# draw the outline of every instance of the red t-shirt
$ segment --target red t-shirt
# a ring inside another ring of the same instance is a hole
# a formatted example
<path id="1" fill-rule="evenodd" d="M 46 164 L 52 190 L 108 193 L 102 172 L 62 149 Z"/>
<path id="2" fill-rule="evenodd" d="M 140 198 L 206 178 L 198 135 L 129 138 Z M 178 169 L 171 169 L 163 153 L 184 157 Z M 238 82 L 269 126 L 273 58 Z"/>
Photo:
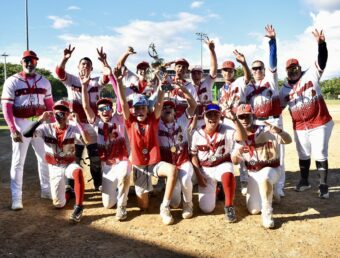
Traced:
<path id="1" fill-rule="evenodd" d="M 160 154 L 160 150 L 158 140 L 158 129 L 159 119 L 156 119 L 154 113 L 148 114 L 146 121 L 138 122 L 136 117 L 130 113 L 129 120 L 125 120 L 127 131 L 131 146 L 130 161 L 133 165 L 137 165 L 141 166 L 150 165 L 158 163 L 161 159 Z"/>

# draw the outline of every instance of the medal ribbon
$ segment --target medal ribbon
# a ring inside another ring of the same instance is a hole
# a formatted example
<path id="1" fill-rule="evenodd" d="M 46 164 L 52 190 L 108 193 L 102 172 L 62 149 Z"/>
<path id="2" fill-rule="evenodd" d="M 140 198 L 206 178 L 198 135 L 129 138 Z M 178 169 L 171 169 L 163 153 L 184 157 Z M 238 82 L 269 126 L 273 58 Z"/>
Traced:
<path id="1" fill-rule="evenodd" d="M 141 145 L 137 146 L 141 152 L 143 149 L 147 149 L 149 152 L 150 137 L 149 128 L 150 130 L 150 126 L 151 125 L 147 124 L 144 131 L 144 135 L 142 132 L 142 130 L 139 122 L 137 120 L 135 128 L 140 136 L 141 141 Z M 147 118 L 146 122 L 148 122 L 148 119 L 150 118 Z"/>
<path id="2" fill-rule="evenodd" d="M 212 137 L 210 138 L 213 139 L 213 144 L 211 144 L 209 140 L 208 135 L 205 130 L 204 130 L 206 142 L 207 142 L 207 145 L 212 152 L 215 153 L 216 149 L 217 149 L 216 144 L 218 136 L 219 126 L 216 131 Z"/>
<path id="3" fill-rule="evenodd" d="M 37 82 L 35 78 L 36 78 L 36 75 L 34 75 L 34 83 L 32 84 L 32 88 L 27 79 L 27 76 L 24 74 L 21 74 L 24 79 L 30 94 L 30 102 L 31 100 L 32 93 L 33 95 L 36 92 L 38 104 L 39 104 L 39 97 L 37 92 L 36 91 L 37 86 L 36 83 Z"/>

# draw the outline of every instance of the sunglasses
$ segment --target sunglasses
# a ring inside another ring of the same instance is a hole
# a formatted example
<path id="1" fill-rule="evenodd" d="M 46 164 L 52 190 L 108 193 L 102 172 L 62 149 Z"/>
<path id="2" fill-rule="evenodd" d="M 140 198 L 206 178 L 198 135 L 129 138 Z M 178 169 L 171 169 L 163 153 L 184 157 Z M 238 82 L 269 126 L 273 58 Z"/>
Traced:
<path id="1" fill-rule="evenodd" d="M 112 107 L 108 105 L 104 106 L 102 106 L 97 109 L 102 112 L 107 111 L 111 111 L 112 109 Z"/>
<path id="2" fill-rule="evenodd" d="M 27 58 L 23 58 L 23 62 L 27 64 L 30 63 L 33 65 L 36 65 L 37 63 L 37 59 L 29 57 L 25 57 Z"/>
<path id="3" fill-rule="evenodd" d="M 299 68 L 298 66 L 295 66 L 287 68 L 287 72 L 294 73 L 298 72 Z"/>
<path id="4" fill-rule="evenodd" d="M 252 70 L 255 71 L 259 71 L 263 70 L 263 67 L 261 66 L 257 67 L 252 67 Z"/>
<path id="5" fill-rule="evenodd" d="M 242 114 L 244 115 L 240 115 L 239 114 L 238 119 L 243 120 L 248 119 L 252 116 L 249 114 Z"/>

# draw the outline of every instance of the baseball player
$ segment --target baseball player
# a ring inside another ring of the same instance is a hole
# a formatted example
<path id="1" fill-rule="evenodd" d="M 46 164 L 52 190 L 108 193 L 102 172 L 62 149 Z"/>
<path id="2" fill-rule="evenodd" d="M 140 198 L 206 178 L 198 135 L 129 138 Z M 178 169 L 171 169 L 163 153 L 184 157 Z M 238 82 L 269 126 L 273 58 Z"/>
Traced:
<path id="1" fill-rule="evenodd" d="M 238 105 L 245 102 L 244 95 L 244 91 L 246 86 L 249 82 L 251 78 L 251 74 L 244 55 L 236 50 L 234 50 L 233 53 L 236 57 L 236 61 L 242 65 L 244 76 L 239 78 L 235 79 L 235 73 L 236 71 L 234 62 L 230 60 L 226 60 L 222 65 L 222 74 L 225 84 L 220 88 L 219 93 L 219 105 L 221 108 L 222 114 L 227 112 L 231 109 L 235 113 L 236 113 Z M 244 167 L 243 161 L 240 164 L 240 171 L 241 193 L 245 196 L 247 189 L 247 173 Z M 234 123 L 229 119 L 226 118 L 222 120 L 226 124 L 234 128 Z M 221 187 L 219 183 L 217 187 Z"/>
<path id="2" fill-rule="evenodd" d="M 192 161 L 198 182 L 199 200 L 199 208 L 205 213 L 209 213 L 213 211 L 215 207 L 216 193 L 216 185 L 218 181 L 222 183 L 225 196 L 225 216 L 228 222 L 236 222 L 236 214 L 233 205 L 236 184 L 233 172 L 233 166 L 231 162 L 230 154 L 235 140 L 241 141 L 246 139 L 246 133 L 235 114 L 230 112 L 225 115 L 235 122 L 235 130 L 232 128 L 220 122 L 222 114 L 218 105 L 214 104 L 208 104 L 204 113 L 205 125 L 198 130 L 194 131 L 191 146 Z"/>
<path id="3" fill-rule="evenodd" d="M 128 160 L 128 150 L 126 145 L 124 119 L 121 113 L 119 114 L 117 111 L 113 112 L 113 104 L 111 100 L 107 98 L 103 98 L 97 101 L 98 118 L 90 106 L 88 94 L 86 94 L 90 77 L 86 73 L 82 80 L 82 84 L 84 91 L 82 91 L 82 98 L 83 106 L 89 122 L 93 127 L 97 134 L 97 139 L 100 158 L 103 172 L 102 187 L 102 198 L 103 206 L 108 209 L 117 204 L 116 220 L 121 221 L 127 219 L 127 213 L 126 208 L 130 183 L 130 176 L 131 166 Z M 109 73 L 112 84 L 116 87 L 116 82 L 112 74 Z"/>
<path id="4" fill-rule="evenodd" d="M 328 144 L 334 124 L 328 110 L 322 95 L 319 82 L 327 63 L 328 53 L 323 31 L 314 30 L 313 34 L 318 44 L 318 60 L 307 70 L 303 72 L 297 59 L 289 59 L 286 63 L 287 78 L 280 92 L 280 99 L 283 107 L 288 106 L 293 122 L 294 136 L 299 159 L 299 163 L 301 175 L 300 181 L 294 189 L 299 192 L 312 188 L 308 180 L 311 154 L 313 154 L 318 172 L 320 177 L 319 194 L 319 198 L 329 198 L 327 181 L 328 167 Z"/>
<path id="5" fill-rule="evenodd" d="M 279 144 L 289 144 L 292 140 L 290 135 L 277 126 L 265 122 L 266 126 L 258 126 L 253 123 L 253 114 L 251 106 L 248 104 L 242 104 L 238 107 L 237 116 L 247 133 L 247 139 L 244 141 L 236 144 L 232 154 L 232 160 L 234 164 L 238 164 L 242 161 L 244 161 L 249 175 L 246 199 L 246 203 L 248 210 L 251 214 L 257 214 L 261 212 L 262 220 L 262 225 L 266 228 L 274 228 L 274 221 L 272 215 L 273 188 L 279 179 L 280 175 L 280 149 Z M 276 198 L 280 199 L 280 194 Z"/>
<path id="6" fill-rule="evenodd" d="M 266 32 L 265 36 L 269 38 L 269 47 L 270 51 L 269 56 L 269 69 L 267 75 L 265 72 L 265 67 L 263 62 L 259 60 L 255 60 L 252 64 L 252 74 L 254 80 L 249 83 L 246 88 L 245 93 L 246 102 L 252 106 L 254 114 L 256 118 L 255 123 L 261 124 L 264 121 L 277 124 L 281 129 L 283 127 L 281 113 L 282 111 L 280 103 L 278 86 L 277 61 L 276 32 L 272 25 L 267 25 L 265 28 Z M 281 165 L 281 175 L 276 189 L 283 198 L 285 192 L 283 191 L 285 179 L 284 158 L 284 145 L 281 145 L 280 157 Z"/>
<path id="7" fill-rule="evenodd" d="M 215 51 L 215 45 L 212 40 L 208 40 L 204 42 L 208 45 L 210 52 L 210 70 L 208 76 L 202 80 L 203 76 L 203 70 L 201 66 L 194 66 L 191 70 L 191 78 L 195 88 L 199 100 L 196 111 L 196 115 L 195 119 L 197 119 L 196 124 L 196 128 L 200 128 L 204 123 L 203 113 L 204 111 L 204 107 L 208 104 L 212 103 L 213 98 L 212 95 L 212 88 L 217 75 L 217 59 Z"/>
<path id="8" fill-rule="evenodd" d="M 82 89 L 80 72 L 87 71 L 91 72 L 93 69 L 91 60 L 87 57 L 80 59 L 78 67 L 79 73 L 78 75 L 73 75 L 65 71 L 66 64 L 71 56 L 75 48 L 70 46 L 64 49 L 64 54 L 62 60 L 55 70 L 58 77 L 66 87 L 70 104 L 70 110 L 77 113 L 91 137 L 89 144 L 86 146 L 90 162 L 90 170 L 93 180 L 95 190 L 100 190 L 101 182 L 102 178 L 101 165 L 98 153 L 97 138 L 96 134 L 92 127 L 88 124 L 86 115 L 82 106 L 81 95 Z M 107 76 L 103 76 L 102 78 L 96 77 L 91 79 L 89 83 L 88 92 L 91 106 L 96 114 L 96 103 L 99 99 L 102 88 L 109 81 Z M 76 147 L 76 151 L 77 163 L 80 164 L 80 162 L 84 148 L 83 142 L 77 142 Z M 103 59 L 107 57 L 102 50 L 97 50 L 99 57 L 98 59 L 103 63 Z"/>
<path id="9" fill-rule="evenodd" d="M 192 190 L 193 186 L 192 182 L 193 168 L 189 158 L 187 133 L 190 123 L 190 118 L 194 115 L 197 104 L 193 97 L 183 85 L 177 85 L 176 87 L 180 88 L 188 102 L 188 107 L 185 113 L 184 113 L 178 118 L 175 117 L 176 108 L 175 101 L 171 99 L 166 99 L 163 104 L 161 119 L 159 123 L 158 139 L 159 139 L 161 155 L 161 160 L 176 165 L 178 172 L 178 177 L 171 201 L 171 207 L 177 208 L 181 202 L 181 193 L 183 193 L 183 206 L 182 217 L 185 219 L 191 218 L 193 215 Z"/>
<path id="10" fill-rule="evenodd" d="M 21 62 L 22 68 L 22 72 L 16 74 L 10 77 L 5 81 L 1 98 L 2 106 L 4 117 L 10 129 L 12 141 L 12 160 L 10 173 L 11 177 L 12 209 L 19 210 L 23 208 L 22 199 L 23 169 L 28 148 L 31 143 L 36 155 L 38 162 L 38 168 L 41 190 L 41 198 L 51 198 L 49 182 L 48 168 L 44 161 L 44 154 L 43 141 L 40 139 L 31 139 L 22 136 L 22 130 L 31 124 L 46 110 L 52 110 L 53 105 L 53 101 L 50 82 L 41 75 L 35 72 L 39 58 L 34 51 L 28 50 L 23 52 L 23 56 Z"/>
<path id="11" fill-rule="evenodd" d="M 70 178 L 74 180 L 75 195 L 76 201 L 73 212 L 69 218 L 74 222 L 78 222 L 82 219 L 83 209 L 84 191 L 85 185 L 83 172 L 80 166 L 75 161 L 75 140 L 81 136 L 86 144 L 90 137 L 80 122 L 79 116 L 75 113 L 70 114 L 69 103 L 65 101 L 57 101 L 53 107 L 53 111 L 46 111 L 40 116 L 36 122 L 28 126 L 23 133 L 25 137 L 43 138 L 46 153 L 45 156 L 45 161 L 48 165 L 50 180 L 53 204 L 56 208 L 60 208 L 64 207 L 67 201 L 65 194 L 65 177 Z M 51 118 L 55 118 L 56 122 L 47 124 L 42 122 L 47 122 L 51 120 Z M 75 123 L 75 125 L 68 124 L 68 118 L 72 119 Z"/>
<path id="12" fill-rule="evenodd" d="M 152 189 L 152 185 L 151 176 L 164 177 L 167 179 L 163 201 L 160 208 L 160 215 L 164 224 L 169 225 L 174 222 L 170 209 L 170 203 L 177 178 L 177 170 L 175 166 L 161 160 L 160 150 L 158 140 L 158 126 L 163 104 L 164 93 L 161 89 L 161 83 L 157 89 L 157 99 L 153 111 L 148 114 L 148 98 L 144 95 L 135 95 L 133 99 L 133 109 L 134 113 L 130 113 L 130 109 L 125 96 L 125 89 L 122 84 L 122 79 L 117 71 L 119 95 L 128 136 L 131 146 L 130 161 L 133 166 L 133 171 L 136 193 L 139 207 L 143 210 L 148 208 L 148 194 Z"/>

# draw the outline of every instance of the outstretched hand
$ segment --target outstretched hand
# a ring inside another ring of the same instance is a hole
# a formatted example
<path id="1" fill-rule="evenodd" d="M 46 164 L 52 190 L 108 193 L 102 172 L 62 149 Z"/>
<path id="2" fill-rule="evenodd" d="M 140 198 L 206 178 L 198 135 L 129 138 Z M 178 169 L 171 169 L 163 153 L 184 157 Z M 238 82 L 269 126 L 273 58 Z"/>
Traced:
<path id="1" fill-rule="evenodd" d="M 272 124 L 265 121 L 264 120 L 264 124 L 268 127 L 269 127 L 269 131 L 272 133 L 281 133 L 282 131 L 282 129 L 277 126 Z"/>
<path id="2" fill-rule="evenodd" d="M 103 51 L 103 47 L 102 46 L 99 50 L 98 48 L 96 49 L 99 57 L 98 56 L 98 60 L 105 66 L 108 66 L 107 57 L 106 53 Z"/>
<path id="3" fill-rule="evenodd" d="M 266 33 L 265 37 L 267 37 L 271 39 L 275 39 L 276 35 L 276 33 L 274 27 L 272 25 L 268 25 L 265 27 Z"/>
<path id="4" fill-rule="evenodd" d="M 129 55 L 136 54 L 138 53 L 134 51 L 133 47 L 129 46 L 127 50 L 127 52 Z"/>
<path id="5" fill-rule="evenodd" d="M 238 52 L 239 51 L 235 49 L 233 52 L 235 56 L 237 62 L 241 63 L 239 64 L 244 64 L 246 62 L 245 59 L 244 55 L 242 53 Z"/>
<path id="6" fill-rule="evenodd" d="M 38 120 L 42 122 L 47 121 L 51 121 L 51 120 L 54 116 L 53 111 L 45 111 L 39 118 Z"/>
<path id="7" fill-rule="evenodd" d="M 320 44 L 322 43 L 325 42 L 325 37 L 323 31 L 323 30 L 318 31 L 316 28 L 312 33 L 313 34 L 315 38 L 319 45 Z"/>
<path id="8" fill-rule="evenodd" d="M 67 49 L 66 47 L 64 50 L 64 59 L 68 60 L 71 56 L 73 52 L 75 49 L 75 47 L 72 48 L 70 43 Z"/>
<path id="9" fill-rule="evenodd" d="M 117 67 L 116 66 L 113 70 L 113 73 L 117 80 L 122 80 L 123 76 L 122 71 L 122 69 L 120 69 Z"/>
<path id="10" fill-rule="evenodd" d="M 205 39 L 204 41 L 208 46 L 210 50 L 210 51 L 214 51 L 215 50 L 215 46 L 214 41 L 209 39 L 210 38 Z"/>

